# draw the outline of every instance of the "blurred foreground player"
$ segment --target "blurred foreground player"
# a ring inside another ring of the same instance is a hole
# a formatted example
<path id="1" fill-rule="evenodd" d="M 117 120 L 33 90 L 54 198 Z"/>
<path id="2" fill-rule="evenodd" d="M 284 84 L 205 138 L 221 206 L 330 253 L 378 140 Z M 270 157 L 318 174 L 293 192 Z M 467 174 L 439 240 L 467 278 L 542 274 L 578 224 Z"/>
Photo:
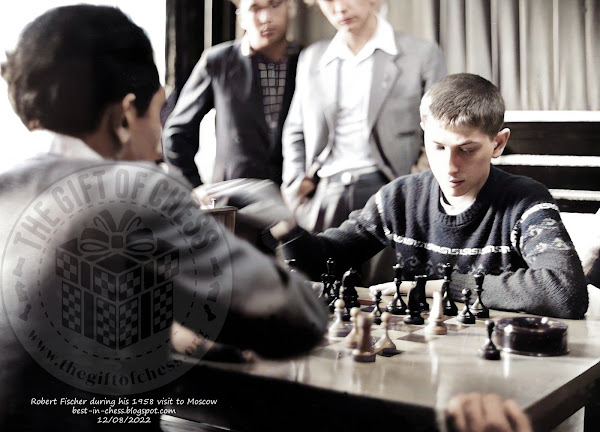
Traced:
<path id="1" fill-rule="evenodd" d="M 493 309 L 512 310 L 565 318 L 582 318 L 587 309 L 588 299 L 585 280 L 579 258 L 561 220 L 558 207 L 545 186 L 527 177 L 511 175 L 490 165 L 491 159 L 502 155 L 511 131 L 504 127 L 504 102 L 498 89 L 488 81 L 473 74 L 454 74 L 434 85 L 423 97 L 420 111 L 427 155 L 432 171 L 399 178 L 383 188 L 371 198 L 363 210 L 356 212 L 339 228 L 312 236 L 288 219 L 270 229 L 273 235 L 283 241 L 286 258 L 295 258 L 298 267 L 316 279 L 325 269 L 325 262 L 330 257 L 335 260 L 339 271 L 359 265 L 385 247 L 393 246 L 405 280 L 422 274 L 438 283 L 443 276 L 443 265 L 448 261 L 453 268 L 451 291 L 454 298 L 461 301 L 460 290 L 466 287 L 474 288 L 473 273 L 486 273 L 483 296 L 483 303 Z"/>
<path id="2" fill-rule="evenodd" d="M 97 254 L 87 262 L 98 263 L 100 257 L 110 257 L 110 270 L 117 271 L 133 260 L 125 257 L 143 256 L 158 238 L 172 246 L 178 273 L 175 277 L 144 268 L 144 281 L 148 274 L 170 279 L 174 298 L 192 297 L 198 301 L 212 295 L 211 309 L 204 306 L 209 321 L 223 315 L 223 324 L 215 340 L 256 351 L 265 356 L 285 356 L 308 350 L 323 337 L 328 315 L 310 288 L 244 242 L 239 241 L 200 212 L 195 205 L 187 205 L 170 218 L 168 213 L 189 197 L 189 188 L 172 189 L 178 194 L 161 195 L 161 187 L 186 184 L 165 176 L 151 163 L 122 161 L 144 160 L 153 161 L 160 157 L 160 110 L 165 98 L 153 58 L 152 48 L 145 32 L 116 8 L 81 5 L 51 9 L 26 27 L 15 49 L 2 67 L 12 105 L 35 140 L 46 143 L 50 151 L 28 160 L 0 176 L 0 205 L 3 215 L 0 224 L 0 239 L 3 250 L 19 244 L 32 254 L 14 255 L 5 253 L 2 264 L 2 307 L 0 311 L 0 430 L 114 430 L 116 424 L 99 424 L 97 416 L 71 413 L 72 406 L 36 404 L 33 400 L 74 397 L 86 399 L 136 394 L 138 384 L 159 379 L 176 364 L 169 362 L 168 345 L 159 361 L 165 365 L 148 371 L 147 355 L 131 356 L 127 349 L 114 352 L 111 365 L 101 372 L 104 381 L 89 372 L 106 358 L 87 355 L 96 348 L 94 339 L 79 338 L 85 345 L 72 343 L 61 359 L 46 364 L 26 350 L 19 328 L 34 325 L 39 334 L 50 335 L 47 339 L 40 337 L 40 350 L 55 353 L 64 340 L 75 340 L 81 327 L 87 327 L 90 319 L 101 319 L 101 309 L 114 295 L 114 283 L 99 277 L 96 296 L 96 310 L 82 320 L 77 294 L 86 291 L 76 283 L 83 266 L 69 269 L 52 245 L 58 231 L 81 241 L 80 255 Z M 135 173 L 145 175 L 136 187 L 136 203 L 119 206 L 119 196 L 129 184 L 126 179 Z M 107 223 L 120 212 L 137 216 L 129 221 L 135 229 L 126 232 Z M 58 296 L 58 318 L 51 327 L 39 311 L 57 312 L 36 299 L 45 298 L 51 302 Z M 88 393 L 121 373 L 118 392 Z M 214 283 L 216 277 L 224 274 L 232 277 L 229 299 Z M 165 322 L 194 322 L 166 304 L 160 304 L 172 317 Z M 118 299 L 138 287 L 135 277 L 119 286 Z M 31 204 L 46 196 L 55 196 L 55 206 Z M 55 186 L 65 177 L 79 180 L 69 184 L 69 190 Z M 12 231 L 26 228 L 29 240 L 13 236 Z M 15 291 L 24 305 L 22 312 L 14 306 Z M 65 287 L 72 289 L 73 298 L 59 298 Z M 88 194 L 100 192 L 105 201 L 89 200 Z M 72 283 L 54 284 L 58 272 Z M 159 428 L 157 417 L 142 428 Z M 178 226 L 180 220 L 201 221 L 197 224 Z M 197 242 L 184 240 L 191 229 Z M 131 375 L 121 372 L 126 363 L 132 367 Z M 19 215 L 26 210 L 29 217 L 19 222 Z M 115 316 L 108 317 L 107 326 L 114 325 Z M 16 274 L 20 283 L 7 283 Z M 101 340 L 100 325 L 93 329 Z M 156 200 L 166 200 L 161 209 Z M 144 397 L 156 397 L 154 393 L 144 393 Z M 76 225 L 81 219 L 90 225 Z M 77 326 L 65 328 L 77 319 Z M 191 327 L 197 333 L 207 329 Z M 110 334 L 103 343 L 111 344 Z"/>

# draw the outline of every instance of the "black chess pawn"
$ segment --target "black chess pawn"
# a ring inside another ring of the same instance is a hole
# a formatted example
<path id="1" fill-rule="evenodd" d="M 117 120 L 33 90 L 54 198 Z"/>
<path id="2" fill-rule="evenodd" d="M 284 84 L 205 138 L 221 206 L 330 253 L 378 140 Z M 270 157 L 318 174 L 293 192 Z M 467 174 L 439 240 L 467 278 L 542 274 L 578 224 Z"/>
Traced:
<path id="1" fill-rule="evenodd" d="M 375 304 L 374 308 L 371 313 L 374 323 L 377 325 L 381 324 L 381 320 L 382 312 L 380 304 L 381 304 L 382 299 L 382 295 L 381 291 L 378 291 L 375 296 Z"/>
<path id="2" fill-rule="evenodd" d="M 495 345 L 492 340 L 492 335 L 495 324 L 493 321 L 488 319 L 485 323 L 487 328 L 488 337 L 484 344 L 478 351 L 478 355 L 482 358 L 488 360 L 500 360 L 500 352 Z"/>
<path id="3" fill-rule="evenodd" d="M 460 322 L 464 324 L 476 324 L 476 319 L 470 309 L 469 305 L 471 294 L 471 290 L 465 287 L 462 291 L 464 302 L 464 307 L 462 311 L 458 315 L 456 319 Z"/>
<path id="4" fill-rule="evenodd" d="M 418 303 L 420 311 L 429 311 L 429 305 L 426 300 L 426 291 L 427 275 L 419 275 L 415 276 L 415 282 L 416 282 L 415 286 Z"/>
<path id="5" fill-rule="evenodd" d="M 391 302 L 386 306 L 386 311 L 394 315 L 404 315 L 408 307 L 402 298 L 400 291 L 400 287 L 402 282 L 402 268 L 399 263 L 393 266 L 394 272 L 394 281 L 396 288 L 396 292 Z"/>
<path id="6" fill-rule="evenodd" d="M 476 290 L 477 297 L 475 301 L 471 307 L 473 314 L 478 318 L 489 318 L 489 310 L 483 303 L 481 297 L 483 290 L 483 283 L 485 275 L 482 273 L 476 273 L 474 277 L 476 285 L 475 292 Z"/>
<path id="7" fill-rule="evenodd" d="M 450 292 L 450 286 L 452 270 L 452 267 L 450 263 L 446 263 L 443 267 L 444 271 L 444 280 L 441 291 L 442 293 L 443 315 L 448 316 L 458 316 L 458 309 L 456 305 L 452 299 Z"/>
<path id="8" fill-rule="evenodd" d="M 406 311 L 407 315 L 404 319 L 404 323 L 408 324 L 412 324 L 419 325 L 424 324 L 424 319 L 421 315 L 421 310 L 419 304 L 419 300 L 416 288 L 416 285 L 410 288 L 408 295 L 408 307 Z"/>
<path id="9" fill-rule="evenodd" d="M 344 294 L 343 299 L 345 302 L 348 313 L 352 308 L 356 307 L 360 308 L 360 304 L 358 299 L 358 295 L 356 287 L 359 283 L 360 277 L 358 273 L 355 269 L 351 268 L 351 269 L 345 272 L 342 278 L 342 286 L 344 286 Z"/>

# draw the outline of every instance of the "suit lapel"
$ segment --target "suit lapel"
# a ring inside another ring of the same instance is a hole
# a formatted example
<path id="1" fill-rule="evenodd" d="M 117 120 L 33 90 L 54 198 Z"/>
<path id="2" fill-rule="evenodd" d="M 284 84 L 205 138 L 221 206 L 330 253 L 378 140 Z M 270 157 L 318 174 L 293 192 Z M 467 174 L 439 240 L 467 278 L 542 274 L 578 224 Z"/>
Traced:
<path id="1" fill-rule="evenodd" d="M 270 142 L 268 130 L 264 114 L 262 95 L 260 89 L 260 85 L 257 77 L 255 79 L 252 62 L 252 58 L 242 54 L 239 44 L 236 53 L 236 59 L 232 62 L 232 66 L 228 74 L 228 83 L 232 86 L 234 93 L 238 95 L 241 100 L 246 102 L 253 108 L 250 110 L 252 119 L 256 124 L 259 131 L 265 138 L 265 144 Z"/>
<path id="2" fill-rule="evenodd" d="M 373 54 L 374 55 L 373 72 L 367 121 L 369 132 L 373 128 L 375 121 L 382 106 L 388 96 L 400 74 L 400 69 L 396 62 L 398 55 L 394 56 L 386 53 L 380 50 L 376 50 Z"/>
<path id="3" fill-rule="evenodd" d="M 319 65 L 318 78 L 319 86 L 318 101 L 320 102 L 328 128 L 331 134 L 335 127 L 335 118 L 337 114 L 337 92 L 339 88 L 339 72 L 340 62 L 336 60 L 323 65 Z"/>

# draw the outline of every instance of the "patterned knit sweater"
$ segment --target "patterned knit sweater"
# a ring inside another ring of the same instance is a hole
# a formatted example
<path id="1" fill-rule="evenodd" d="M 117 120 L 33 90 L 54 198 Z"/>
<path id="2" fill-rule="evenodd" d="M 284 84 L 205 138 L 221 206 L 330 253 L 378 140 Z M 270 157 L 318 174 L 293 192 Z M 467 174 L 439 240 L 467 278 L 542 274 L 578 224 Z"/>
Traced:
<path id="1" fill-rule="evenodd" d="M 453 268 L 451 291 L 454 299 L 461 301 L 460 291 L 465 287 L 474 288 L 473 273 L 481 271 L 486 274 L 482 299 L 485 305 L 494 309 L 518 311 L 564 318 L 582 318 L 587 309 L 588 301 L 586 283 L 579 258 L 560 218 L 558 208 L 546 188 L 541 184 L 527 177 L 511 175 L 492 166 L 489 177 L 472 206 L 460 214 L 453 216 L 445 213 L 440 203 L 440 188 L 432 173 L 428 172 L 402 177 L 383 187 L 361 210 L 356 212 L 340 227 L 312 236 L 299 228 L 285 237 L 284 252 L 286 258 L 295 258 L 299 269 L 317 280 L 325 269 L 326 258 L 331 257 L 336 261 L 338 272 L 359 265 L 388 245 L 395 248 L 398 261 L 403 267 L 404 279 L 410 279 L 419 274 L 427 274 L 430 279 L 443 279 L 443 264 L 450 262 Z"/>

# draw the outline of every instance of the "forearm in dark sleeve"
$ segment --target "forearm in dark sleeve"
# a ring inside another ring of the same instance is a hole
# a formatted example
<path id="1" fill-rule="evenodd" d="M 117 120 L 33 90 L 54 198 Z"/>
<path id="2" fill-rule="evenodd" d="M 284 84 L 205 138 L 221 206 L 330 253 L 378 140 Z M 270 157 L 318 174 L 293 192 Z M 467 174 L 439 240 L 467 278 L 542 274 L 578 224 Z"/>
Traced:
<path id="1" fill-rule="evenodd" d="M 163 148 L 164 158 L 167 163 L 179 169 L 182 173 L 194 187 L 199 186 L 202 182 L 194 158 L 200 147 L 199 124 L 204 117 L 214 106 L 213 94 L 210 73 L 206 58 L 204 56 L 196 66 L 182 90 L 176 105 L 173 111 L 166 122 L 163 134 Z"/>
<path id="2" fill-rule="evenodd" d="M 519 230 L 520 234 L 517 241 L 520 245 L 520 253 L 529 267 L 510 272 L 505 272 L 497 276 L 485 275 L 483 301 L 489 308 L 523 311 L 540 315 L 571 319 L 583 318 L 588 306 L 587 288 L 581 264 L 557 211 L 552 209 L 538 211 L 526 219 Z M 474 288 L 473 275 L 453 275 L 453 285 L 456 290 L 464 286 Z"/>
<path id="3" fill-rule="evenodd" d="M 357 267 L 376 254 L 385 247 L 386 243 L 375 207 L 374 200 L 370 200 L 364 209 L 353 213 L 349 220 L 345 221 L 339 228 L 331 228 L 320 234 L 312 235 L 299 228 L 288 236 L 283 246 L 284 256 L 288 259 L 295 259 L 297 268 L 304 272 L 313 280 L 320 280 L 320 276 L 326 269 L 326 260 L 332 258 L 336 264 L 336 272 L 340 275 L 351 267 Z"/>

